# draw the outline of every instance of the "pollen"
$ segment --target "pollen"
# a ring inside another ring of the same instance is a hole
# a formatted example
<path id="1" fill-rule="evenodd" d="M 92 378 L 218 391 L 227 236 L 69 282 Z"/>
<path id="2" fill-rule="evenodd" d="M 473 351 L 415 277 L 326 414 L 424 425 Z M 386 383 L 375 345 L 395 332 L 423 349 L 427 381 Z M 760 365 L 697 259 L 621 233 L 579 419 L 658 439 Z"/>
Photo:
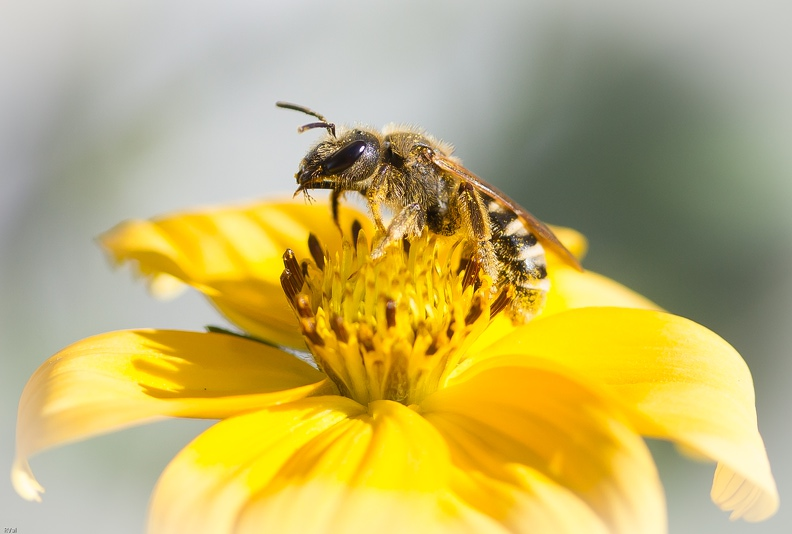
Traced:
<path id="1" fill-rule="evenodd" d="M 440 386 L 455 367 L 464 360 L 467 349 L 494 316 L 510 303 L 511 288 L 496 291 L 490 278 L 470 256 L 464 243 L 458 239 L 424 233 L 420 236 L 390 247 L 377 259 L 371 257 L 372 246 L 359 224 L 354 224 L 350 234 L 344 236 L 342 249 L 331 256 L 314 235 L 309 236 L 308 248 L 311 257 L 299 260 L 291 249 L 285 252 L 281 284 L 299 322 L 302 333 L 316 365 L 332 379 L 341 394 L 364 404 L 377 400 L 391 400 L 408 405 L 417 403 Z"/>

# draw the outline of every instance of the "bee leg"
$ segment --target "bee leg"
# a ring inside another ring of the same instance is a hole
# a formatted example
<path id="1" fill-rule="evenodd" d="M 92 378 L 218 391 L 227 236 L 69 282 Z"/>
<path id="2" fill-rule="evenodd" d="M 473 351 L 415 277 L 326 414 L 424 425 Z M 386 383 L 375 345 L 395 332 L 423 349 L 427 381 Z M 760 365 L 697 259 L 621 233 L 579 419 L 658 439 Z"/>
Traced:
<path id="1" fill-rule="evenodd" d="M 396 214 L 387 229 L 386 235 L 382 240 L 374 249 L 371 254 L 372 259 L 376 259 L 380 257 L 384 254 L 386 249 L 392 245 L 397 244 L 406 236 L 412 236 L 419 235 L 426 223 L 425 213 L 419 203 L 414 203 L 406 206 Z"/>
<path id="2" fill-rule="evenodd" d="M 337 227 L 340 229 L 339 216 L 339 204 L 340 198 L 344 195 L 342 190 L 333 189 L 330 196 L 331 204 L 331 209 L 333 220 Z"/>
<path id="3" fill-rule="evenodd" d="M 491 240 L 492 236 L 489 223 L 489 215 L 479 194 L 470 182 L 461 182 L 458 189 L 458 194 L 461 201 L 460 206 L 464 225 L 468 228 L 468 234 L 474 236 L 477 241 L 476 246 L 476 259 L 480 263 L 482 270 L 496 282 L 498 278 L 498 264 Z"/>
<path id="4" fill-rule="evenodd" d="M 473 185 L 467 182 L 461 182 L 458 188 L 458 194 L 461 201 L 460 205 L 464 220 L 470 231 L 470 233 L 480 241 L 490 240 L 491 236 L 489 225 L 489 215 L 482 201 L 480 196 L 473 186 Z"/>
<path id="5" fill-rule="evenodd" d="M 387 232 L 383 222 L 380 210 L 380 206 L 379 202 L 373 202 L 369 199 L 369 208 L 371 212 L 376 226 L 378 231 L 384 234 Z"/>
<path id="6" fill-rule="evenodd" d="M 499 277 L 499 264 L 496 257 L 493 245 L 490 241 L 479 241 L 476 246 L 475 257 L 480 264 L 483 272 L 490 276 L 493 282 L 493 292 L 498 288 L 495 284 L 497 284 Z"/>
<path id="7" fill-rule="evenodd" d="M 387 177 L 384 171 L 381 170 L 374 179 L 371 185 L 365 192 L 367 203 L 378 231 L 384 234 L 386 233 L 386 229 L 382 219 L 380 207 L 385 199 L 387 191 L 385 185 Z"/>

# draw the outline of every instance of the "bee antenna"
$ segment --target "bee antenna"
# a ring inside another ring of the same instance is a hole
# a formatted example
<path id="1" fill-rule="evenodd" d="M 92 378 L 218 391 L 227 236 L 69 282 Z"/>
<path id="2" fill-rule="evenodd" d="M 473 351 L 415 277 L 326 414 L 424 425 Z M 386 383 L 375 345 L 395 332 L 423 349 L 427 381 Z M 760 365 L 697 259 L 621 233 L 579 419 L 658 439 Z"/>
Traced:
<path id="1" fill-rule="evenodd" d="M 304 106 L 281 101 L 276 102 L 276 106 L 281 108 L 295 110 L 317 118 L 320 122 L 309 123 L 298 128 L 298 133 L 301 133 L 307 130 L 317 128 L 324 128 L 334 137 L 336 137 L 335 128 L 335 124 L 328 122 L 324 116 Z"/>
<path id="2" fill-rule="evenodd" d="M 321 122 L 314 122 L 302 126 L 298 128 L 298 133 L 302 133 L 307 130 L 317 128 L 325 128 L 335 139 L 336 135 L 335 130 L 335 126 L 333 123 Z"/>

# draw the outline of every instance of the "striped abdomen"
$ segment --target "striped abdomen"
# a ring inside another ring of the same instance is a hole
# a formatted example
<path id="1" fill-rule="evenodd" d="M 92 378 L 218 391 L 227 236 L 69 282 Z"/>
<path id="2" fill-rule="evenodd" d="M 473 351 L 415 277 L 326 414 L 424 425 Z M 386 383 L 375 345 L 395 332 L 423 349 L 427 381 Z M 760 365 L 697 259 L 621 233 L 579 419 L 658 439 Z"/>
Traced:
<path id="1" fill-rule="evenodd" d="M 482 193 L 482 197 L 490 217 L 492 237 L 491 241 L 498 264 L 498 275 L 500 283 L 509 283 L 514 287 L 514 291 L 509 313 L 513 322 L 520 323 L 529 320 L 540 311 L 550 286 L 547 274 L 544 249 L 522 219 L 514 212 L 494 199 Z"/>

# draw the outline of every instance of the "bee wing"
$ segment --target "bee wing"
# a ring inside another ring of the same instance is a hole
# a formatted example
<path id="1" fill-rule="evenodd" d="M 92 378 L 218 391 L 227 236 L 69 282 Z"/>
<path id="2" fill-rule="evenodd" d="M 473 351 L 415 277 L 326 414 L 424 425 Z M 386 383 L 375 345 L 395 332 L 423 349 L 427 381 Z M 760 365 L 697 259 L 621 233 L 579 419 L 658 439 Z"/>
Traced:
<path id="1" fill-rule="evenodd" d="M 558 239 L 548 227 L 497 188 L 478 177 L 455 160 L 435 152 L 431 154 L 431 161 L 440 169 L 453 175 L 470 184 L 477 190 L 501 202 L 519 217 L 543 244 L 555 252 L 567 263 L 580 271 L 584 270 L 578 260 Z"/>

